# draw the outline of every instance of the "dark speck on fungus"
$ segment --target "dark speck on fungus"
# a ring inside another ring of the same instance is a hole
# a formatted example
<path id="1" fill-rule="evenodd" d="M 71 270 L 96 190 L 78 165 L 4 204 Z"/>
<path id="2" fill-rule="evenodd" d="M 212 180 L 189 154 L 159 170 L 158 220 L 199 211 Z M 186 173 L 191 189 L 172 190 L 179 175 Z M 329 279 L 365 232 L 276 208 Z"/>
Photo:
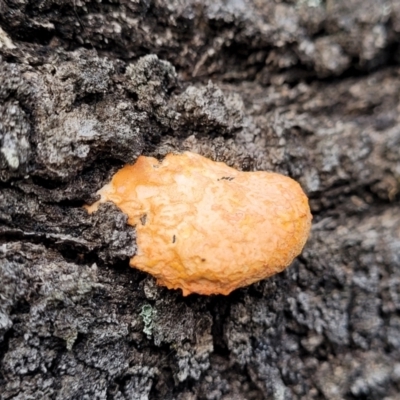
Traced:
<path id="1" fill-rule="evenodd" d="M 86 209 L 93 213 L 101 202 L 111 201 L 128 215 L 128 224 L 136 226 L 138 252 L 130 261 L 131 266 L 147 272 L 156 277 L 158 283 L 172 289 L 181 288 L 184 296 L 193 293 L 206 294 L 228 294 L 233 290 L 271 276 L 284 270 L 301 251 L 308 237 L 312 219 L 307 198 L 299 184 L 290 178 L 279 174 L 267 172 L 242 172 L 196 154 L 187 152 L 177 155 L 169 153 L 160 164 L 155 158 L 141 156 L 134 165 L 127 165 L 117 172 L 109 183 L 100 190 L 101 199 Z"/>

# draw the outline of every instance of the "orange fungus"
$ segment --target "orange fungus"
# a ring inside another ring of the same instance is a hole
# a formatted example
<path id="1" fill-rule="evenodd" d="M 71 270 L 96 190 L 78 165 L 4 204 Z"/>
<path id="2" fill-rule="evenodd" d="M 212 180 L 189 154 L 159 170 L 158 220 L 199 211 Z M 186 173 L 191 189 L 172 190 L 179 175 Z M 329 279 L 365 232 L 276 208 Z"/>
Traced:
<path id="1" fill-rule="evenodd" d="M 128 224 L 136 226 L 137 238 L 137 253 L 130 261 L 130 265 L 153 275 L 159 284 L 172 289 L 181 288 L 184 296 L 193 293 L 206 294 L 228 294 L 233 290 L 271 276 L 284 270 L 301 251 L 308 237 L 312 219 L 307 198 L 299 184 L 290 178 L 276 173 L 264 172 L 242 172 L 194 153 L 186 152 L 182 154 L 168 154 L 161 163 L 156 158 L 141 156 L 134 165 L 126 165 L 115 174 L 110 182 L 99 191 L 101 199 L 86 209 L 90 212 L 95 211 L 101 202 L 111 201 L 129 217 Z"/>

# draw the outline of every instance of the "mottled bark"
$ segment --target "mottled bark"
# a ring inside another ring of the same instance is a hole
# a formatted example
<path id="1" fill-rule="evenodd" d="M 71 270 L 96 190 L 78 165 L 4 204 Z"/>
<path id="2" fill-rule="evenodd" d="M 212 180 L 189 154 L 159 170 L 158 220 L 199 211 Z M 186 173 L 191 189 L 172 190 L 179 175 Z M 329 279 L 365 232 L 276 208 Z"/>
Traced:
<path id="1" fill-rule="evenodd" d="M 206 0 L 135 0 L 0 0 L 0 399 L 175 399 L 179 400 L 288 399 L 398 399 L 400 389 L 400 0 L 286 0 Z M 121 165 L 134 162 L 140 154 L 162 157 L 171 151 L 191 150 L 239 169 L 278 171 L 299 181 L 309 196 L 314 217 L 312 234 L 302 254 L 289 269 L 279 275 L 224 296 L 188 296 L 156 286 L 153 278 L 129 267 L 128 259 L 136 253 L 135 229 L 126 224 L 127 217 L 111 204 L 103 205 L 97 214 L 88 215 L 82 206 L 97 199 L 95 193 Z"/>

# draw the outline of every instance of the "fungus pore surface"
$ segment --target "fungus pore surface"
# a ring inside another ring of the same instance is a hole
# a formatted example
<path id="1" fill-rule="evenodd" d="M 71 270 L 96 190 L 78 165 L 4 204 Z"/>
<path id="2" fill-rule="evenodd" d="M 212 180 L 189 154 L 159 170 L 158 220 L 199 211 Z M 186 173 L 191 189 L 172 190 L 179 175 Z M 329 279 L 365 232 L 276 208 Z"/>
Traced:
<path id="1" fill-rule="evenodd" d="M 290 178 L 276 173 L 264 172 L 242 172 L 229 167 L 223 163 L 213 161 L 194 153 L 186 152 L 182 154 L 168 154 L 161 163 L 156 158 L 141 156 L 134 165 L 126 165 L 115 174 L 110 182 L 99 191 L 101 199 L 86 209 L 90 212 L 96 211 L 100 202 L 111 201 L 129 217 L 128 223 L 137 227 L 137 253 L 130 261 L 130 265 L 153 275 L 159 284 L 172 289 L 181 288 L 184 296 L 193 293 L 206 294 L 228 294 L 235 289 L 268 277 L 284 270 L 301 251 L 308 237 L 312 219 L 307 198 L 299 184 Z"/>

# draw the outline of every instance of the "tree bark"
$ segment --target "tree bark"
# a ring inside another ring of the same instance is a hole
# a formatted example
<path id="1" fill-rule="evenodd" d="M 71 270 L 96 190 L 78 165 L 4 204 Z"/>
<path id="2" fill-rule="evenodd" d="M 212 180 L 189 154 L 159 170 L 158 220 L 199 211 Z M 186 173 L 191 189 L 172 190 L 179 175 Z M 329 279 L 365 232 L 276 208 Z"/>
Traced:
<path id="1" fill-rule="evenodd" d="M 0 399 L 175 399 L 179 400 L 288 399 L 398 399 L 400 388 L 400 0 L 276 0 L 173 0 L 164 2 L 157 0 L 0 0 Z M 127 225 L 127 217 L 111 204 L 102 205 L 97 213 L 88 215 L 83 206 L 96 200 L 96 193 L 122 165 L 134 162 L 140 154 L 162 158 L 165 154 L 190 150 L 242 170 L 267 170 L 287 174 L 299 182 L 308 195 L 314 219 L 311 236 L 301 256 L 283 273 L 224 296 L 183 295 L 156 285 L 154 278 L 129 267 L 129 260 L 136 252 L 135 228 Z"/>

